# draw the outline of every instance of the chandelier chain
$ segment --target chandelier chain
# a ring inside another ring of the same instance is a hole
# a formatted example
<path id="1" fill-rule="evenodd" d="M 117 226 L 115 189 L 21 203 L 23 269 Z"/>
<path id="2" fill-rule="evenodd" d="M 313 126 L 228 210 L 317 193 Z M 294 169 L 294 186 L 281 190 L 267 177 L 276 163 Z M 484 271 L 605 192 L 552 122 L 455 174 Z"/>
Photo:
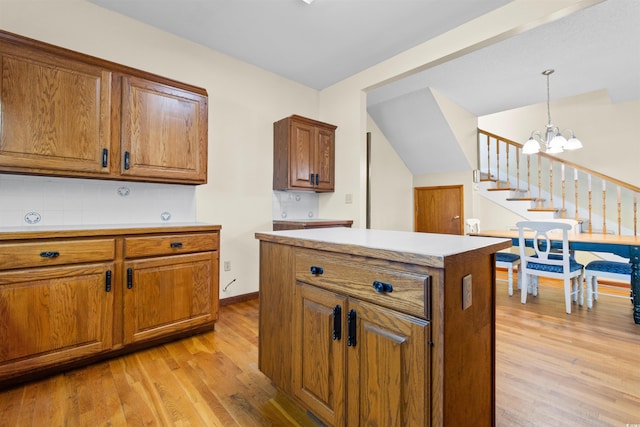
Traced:
<path id="1" fill-rule="evenodd" d="M 548 120 L 548 124 L 551 125 L 550 105 L 550 86 L 549 77 L 550 73 L 548 74 L 546 74 L 547 84 L 547 106 Z"/>

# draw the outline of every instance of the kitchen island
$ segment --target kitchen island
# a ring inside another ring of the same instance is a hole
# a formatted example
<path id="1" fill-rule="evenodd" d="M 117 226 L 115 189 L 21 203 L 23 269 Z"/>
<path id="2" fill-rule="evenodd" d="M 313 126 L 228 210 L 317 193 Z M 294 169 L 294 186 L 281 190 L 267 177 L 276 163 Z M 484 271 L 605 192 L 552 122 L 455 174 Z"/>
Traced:
<path id="1" fill-rule="evenodd" d="M 260 242 L 260 298 L 259 367 L 277 387 L 327 425 L 409 425 L 414 426 L 493 425 L 495 420 L 495 252 L 512 246 L 508 239 L 342 228 L 255 233 Z"/>

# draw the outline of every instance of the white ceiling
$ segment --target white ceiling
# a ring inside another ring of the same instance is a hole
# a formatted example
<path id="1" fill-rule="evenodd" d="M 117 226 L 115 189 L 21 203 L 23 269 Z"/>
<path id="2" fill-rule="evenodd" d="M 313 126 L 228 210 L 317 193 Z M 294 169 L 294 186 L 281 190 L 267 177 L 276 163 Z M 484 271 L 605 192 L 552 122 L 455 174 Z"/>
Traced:
<path id="1" fill-rule="evenodd" d="M 368 112 L 414 174 L 466 169 L 464 157 L 434 99 L 431 88 L 466 110 L 479 116 L 546 101 L 546 82 L 540 73 L 550 67 L 557 71 L 551 78 L 551 100 L 606 89 L 614 102 L 640 98 L 640 0 L 607 0 L 559 20 L 544 25 L 368 93 Z M 88 0 L 93 3 L 178 35 L 313 88 L 322 89 L 451 29 L 506 4 L 513 0 L 315 0 L 310 6 L 299 0 Z M 433 154 L 436 146 L 441 150 L 451 149 L 439 156 Z"/>
<path id="2" fill-rule="evenodd" d="M 93 3 L 178 35 L 313 88 L 322 89 L 503 5 L 512 0 L 316 0 L 310 4 L 297 0 L 88 0 Z"/>

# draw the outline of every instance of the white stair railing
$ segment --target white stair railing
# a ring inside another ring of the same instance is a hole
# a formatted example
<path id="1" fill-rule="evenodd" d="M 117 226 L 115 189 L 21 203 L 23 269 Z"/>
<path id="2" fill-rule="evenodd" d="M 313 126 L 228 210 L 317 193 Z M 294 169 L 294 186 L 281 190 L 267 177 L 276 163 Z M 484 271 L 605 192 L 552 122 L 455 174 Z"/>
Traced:
<path id="1" fill-rule="evenodd" d="M 478 129 L 479 168 L 481 180 L 493 182 L 492 191 L 510 191 L 509 200 L 528 200 L 532 203 L 529 211 L 554 212 L 556 217 L 574 219 L 583 223 L 583 231 L 613 234 L 623 234 L 638 235 L 638 196 L 640 188 L 564 160 L 542 153 L 534 155 L 523 155 L 521 144 L 482 130 Z"/>

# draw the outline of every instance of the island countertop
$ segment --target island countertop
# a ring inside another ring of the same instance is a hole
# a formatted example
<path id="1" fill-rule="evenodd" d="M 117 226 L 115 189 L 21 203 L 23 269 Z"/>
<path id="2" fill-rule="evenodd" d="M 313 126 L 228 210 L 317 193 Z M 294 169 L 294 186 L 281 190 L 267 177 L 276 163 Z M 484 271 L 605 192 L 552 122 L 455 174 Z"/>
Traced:
<path id="1" fill-rule="evenodd" d="M 256 233 L 255 237 L 260 240 L 302 247 L 366 256 L 435 267 L 444 267 L 446 258 L 477 251 L 492 253 L 511 247 L 511 239 L 410 232 L 353 228 L 331 228 L 329 229 L 316 229 L 263 232 Z"/>

